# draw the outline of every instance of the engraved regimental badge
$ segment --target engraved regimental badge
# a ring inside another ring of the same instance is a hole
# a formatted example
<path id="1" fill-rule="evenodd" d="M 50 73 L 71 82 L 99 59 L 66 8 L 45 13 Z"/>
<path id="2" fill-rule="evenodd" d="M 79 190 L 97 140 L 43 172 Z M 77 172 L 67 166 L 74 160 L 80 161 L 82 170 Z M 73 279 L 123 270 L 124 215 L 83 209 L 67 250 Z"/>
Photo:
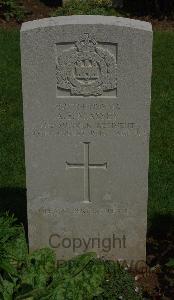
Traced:
<path id="1" fill-rule="evenodd" d="M 103 94 L 103 91 L 106 91 L 116 89 L 116 60 L 113 54 L 108 50 L 99 46 L 98 45 L 94 37 L 91 37 L 89 33 L 85 33 L 75 44 L 75 46 L 67 50 L 65 50 L 58 54 L 56 68 L 57 88 L 65 89 L 70 91 L 72 95 L 81 95 L 86 96 L 93 95 L 95 96 Z"/>

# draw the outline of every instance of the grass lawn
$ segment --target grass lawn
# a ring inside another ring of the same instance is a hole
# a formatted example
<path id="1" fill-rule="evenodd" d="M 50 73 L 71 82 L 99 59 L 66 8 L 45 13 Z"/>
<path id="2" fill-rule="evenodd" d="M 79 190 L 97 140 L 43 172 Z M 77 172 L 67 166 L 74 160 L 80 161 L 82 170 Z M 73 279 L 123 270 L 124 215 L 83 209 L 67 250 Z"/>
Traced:
<path id="1" fill-rule="evenodd" d="M 172 149 L 172 144 L 174 145 L 174 52 L 174 32 L 154 32 L 153 64 L 152 91 L 151 124 L 150 153 L 149 184 L 149 204 L 148 209 L 149 220 L 156 214 L 174 214 L 174 169 L 173 165 L 174 155 L 174 146 Z M 21 85 L 20 57 L 19 34 L 18 30 L 5 31 L 1 29 L 0 32 L 0 195 L 1 199 L 0 204 L 0 210 L 11 208 L 16 211 L 19 218 L 22 213 L 21 209 L 25 209 L 24 201 L 26 201 L 25 188 L 24 148 Z"/>

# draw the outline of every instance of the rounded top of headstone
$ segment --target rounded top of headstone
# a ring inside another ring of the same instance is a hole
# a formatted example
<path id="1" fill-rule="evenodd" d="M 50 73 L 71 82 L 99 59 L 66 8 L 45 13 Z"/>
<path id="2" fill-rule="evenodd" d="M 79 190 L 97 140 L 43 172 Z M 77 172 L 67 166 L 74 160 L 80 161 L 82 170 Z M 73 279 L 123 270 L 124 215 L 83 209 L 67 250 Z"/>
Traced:
<path id="1" fill-rule="evenodd" d="M 55 26 L 68 25 L 83 25 L 87 24 L 90 25 L 95 25 L 99 24 L 104 25 L 113 25 L 123 27 L 130 27 L 136 29 L 144 30 L 148 31 L 152 31 L 152 25 L 148 22 L 131 19 L 127 18 L 111 16 L 93 15 L 74 15 L 72 16 L 63 16 L 47 18 L 32 21 L 26 22 L 22 24 L 21 31 L 26 31 L 39 28 L 51 27 Z"/>

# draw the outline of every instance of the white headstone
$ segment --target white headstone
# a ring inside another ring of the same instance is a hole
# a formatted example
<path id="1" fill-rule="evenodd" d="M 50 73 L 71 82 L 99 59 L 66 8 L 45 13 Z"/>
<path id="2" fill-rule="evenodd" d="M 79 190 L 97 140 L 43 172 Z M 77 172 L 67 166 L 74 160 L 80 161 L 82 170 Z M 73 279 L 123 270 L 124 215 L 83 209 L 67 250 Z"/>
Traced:
<path id="1" fill-rule="evenodd" d="M 55 248 L 58 259 L 66 259 L 86 251 L 95 251 L 99 255 L 110 259 L 143 260 L 146 255 L 146 230 L 148 187 L 148 174 L 151 84 L 152 30 L 149 23 L 129 19 L 99 16 L 71 16 L 45 19 L 24 23 L 21 30 L 22 75 L 25 130 L 25 146 L 28 210 L 29 243 L 31 250 L 47 246 Z"/>

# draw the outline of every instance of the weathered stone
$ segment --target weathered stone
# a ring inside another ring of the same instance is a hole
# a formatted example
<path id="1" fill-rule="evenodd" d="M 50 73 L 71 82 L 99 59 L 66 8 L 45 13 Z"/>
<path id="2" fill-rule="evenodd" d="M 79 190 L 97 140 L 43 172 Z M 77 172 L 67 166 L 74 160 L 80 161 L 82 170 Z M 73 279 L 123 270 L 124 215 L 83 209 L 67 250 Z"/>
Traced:
<path id="1" fill-rule="evenodd" d="M 95 251 L 101 256 L 112 259 L 145 260 L 146 229 L 148 186 L 148 169 L 150 118 L 152 31 L 150 23 L 121 18 L 98 16 L 73 16 L 46 19 L 24 23 L 21 30 L 21 43 L 24 113 L 25 129 L 25 144 L 28 210 L 29 242 L 31 250 L 46 246 L 55 247 L 58 259 L 66 259 L 86 251 Z"/>

